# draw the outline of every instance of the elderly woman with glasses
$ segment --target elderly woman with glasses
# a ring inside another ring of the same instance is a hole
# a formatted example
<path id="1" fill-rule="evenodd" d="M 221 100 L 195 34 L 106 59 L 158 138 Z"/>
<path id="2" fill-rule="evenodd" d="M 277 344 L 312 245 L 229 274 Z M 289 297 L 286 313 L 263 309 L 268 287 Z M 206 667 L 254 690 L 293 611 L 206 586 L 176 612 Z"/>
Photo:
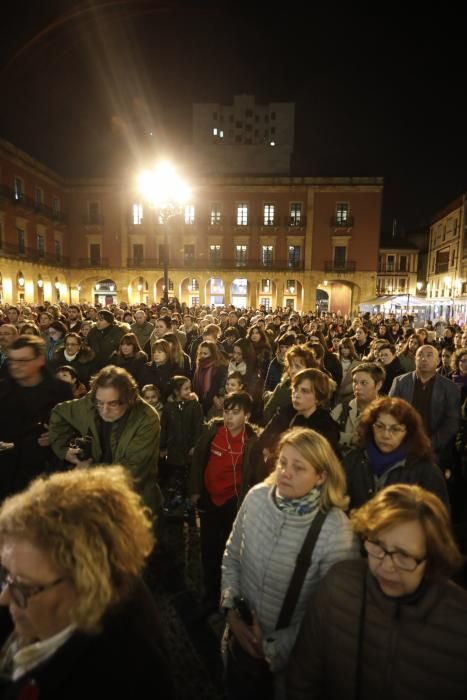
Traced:
<path id="1" fill-rule="evenodd" d="M 424 429 L 421 418 L 418 413 L 409 403 L 402 399 L 386 397 L 372 402 L 361 416 L 358 431 L 358 447 L 350 452 L 344 459 L 348 491 L 350 498 L 350 509 L 360 507 L 378 491 L 391 484 L 402 483 L 417 484 L 434 493 L 449 507 L 448 493 L 444 476 L 435 462 L 430 440 Z"/>
<path id="2" fill-rule="evenodd" d="M 361 538 L 368 556 L 367 561 L 349 561 L 336 564 L 322 581 L 306 612 L 288 667 L 288 700 L 308 700 L 312 698 L 392 698 L 399 700 L 460 700 L 466 697 L 467 679 L 467 592 L 449 580 L 449 576 L 462 565 L 462 558 L 454 539 L 447 509 L 435 495 L 415 485 L 399 484 L 385 488 L 351 517 L 354 530 Z"/>
<path id="3" fill-rule="evenodd" d="M 9 613 L 9 631 L 3 624 L 0 654 L 0 696 L 13 699 L 76 700 L 86 698 L 173 697 L 171 678 L 159 621 L 153 598 L 141 579 L 144 564 L 154 545 L 151 519 L 131 486 L 124 469 L 117 466 L 74 471 L 37 479 L 26 491 L 5 501 L 0 511 L 0 603 Z"/>

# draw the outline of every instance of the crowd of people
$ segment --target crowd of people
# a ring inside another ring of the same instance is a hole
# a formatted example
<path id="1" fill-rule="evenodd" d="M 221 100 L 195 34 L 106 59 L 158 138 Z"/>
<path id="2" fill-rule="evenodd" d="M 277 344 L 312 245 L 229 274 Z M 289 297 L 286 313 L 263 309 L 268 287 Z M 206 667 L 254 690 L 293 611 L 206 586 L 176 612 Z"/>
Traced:
<path id="1" fill-rule="evenodd" d="M 222 646 L 228 699 L 369 697 L 390 692 L 393 698 L 464 697 L 467 686 L 467 593 L 448 578 L 462 567 L 462 552 L 467 551 L 467 327 L 456 323 L 419 324 L 410 317 L 300 313 L 289 309 L 188 308 L 174 300 L 168 305 L 0 305 L 0 604 L 9 608 L 11 618 L 0 641 L 0 673 L 7 697 L 20 698 L 28 685 L 41 684 L 41 698 L 76 697 L 102 656 L 102 674 L 127 624 L 143 649 L 140 660 L 125 645 L 116 658 L 130 654 L 129 677 L 153 658 L 162 676 L 166 698 L 172 697 L 162 630 L 141 573 L 154 543 L 173 520 L 199 532 L 203 581 L 196 618 L 200 625 L 212 614 L 224 614 L 226 625 Z M 58 667 L 64 667 L 75 696 L 54 680 Z M 85 669 L 79 683 L 73 654 L 83 655 Z M 131 686 L 117 675 L 116 685 Z M 447 666 L 449 678 L 439 685 Z M 104 601 L 97 588 L 108 590 Z M 129 615 L 147 617 L 129 622 Z"/>

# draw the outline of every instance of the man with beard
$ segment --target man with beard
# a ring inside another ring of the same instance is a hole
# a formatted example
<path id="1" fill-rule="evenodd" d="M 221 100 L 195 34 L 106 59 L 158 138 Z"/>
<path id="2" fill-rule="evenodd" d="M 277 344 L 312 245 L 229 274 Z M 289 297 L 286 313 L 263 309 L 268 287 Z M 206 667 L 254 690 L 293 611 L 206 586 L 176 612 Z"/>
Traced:
<path id="1" fill-rule="evenodd" d="M 50 444 L 58 458 L 76 466 L 88 466 L 91 462 L 99 464 L 120 464 L 128 470 L 133 478 L 135 487 L 148 507 L 155 513 L 161 501 L 159 488 L 157 484 L 157 468 L 159 453 L 160 421 L 156 410 L 139 396 L 136 382 L 125 369 L 110 365 L 100 370 L 92 380 L 90 392 L 84 397 L 63 403 L 55 407 L 50 418 Z M 86 445 L 72 446 L 77 437 L 86 439 Z"/>

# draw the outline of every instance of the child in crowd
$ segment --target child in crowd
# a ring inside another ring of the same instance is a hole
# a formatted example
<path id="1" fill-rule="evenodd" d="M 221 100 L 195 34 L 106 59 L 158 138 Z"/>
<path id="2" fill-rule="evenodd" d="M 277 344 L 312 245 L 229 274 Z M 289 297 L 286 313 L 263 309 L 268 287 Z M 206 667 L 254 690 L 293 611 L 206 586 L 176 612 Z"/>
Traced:
<path id="1" fill-rule="evenodd" d="M 76 370 L 72 366 L 64 365 L 58 368 L 55 374 L 55 377 L 71 385 L 74 399 L 80 398 L 84 396 L 87 392 L 85 385 L 80 382 Z"/>
<path id="2" fill-rule="evenodd" d="M 170 393 L 168 399 L 163 408 L 161 416 L 160 457 L 166 461 L 161 473 L 162 482 L 167 481 L 169 500 L 165 511 L 170 515 L 181 506 L 185 511 L 187 507 L 186 498 L 186 488 L 187 474 L 191 464 L 191 460 L 196 442 L 200 436 L 203 424 L 203 411 L 196 395 L 191 391 L 191 382 L 186 376 L 176 375 L 170 380 Z"/>
<path id="3" fill-rule="evenodd" d="M 159 390 L 157 386 L 153 384 L 145 384 L 141 390 L 141 397 L 155 409 L 160 416 L 164 405 L 161 399 L 161 395 Z"/>
<path id="4" fill-rule="evenodd" d="M 214 397 L 213 404 L 206 417 L 207 422 L 213 418 L 223 418 L 224 395 L 230 393 L 244 390 L 244 376 L 238 371 L 234 371 L 229 374 L 224 388 L 222 389 L 220 394 Z"/>

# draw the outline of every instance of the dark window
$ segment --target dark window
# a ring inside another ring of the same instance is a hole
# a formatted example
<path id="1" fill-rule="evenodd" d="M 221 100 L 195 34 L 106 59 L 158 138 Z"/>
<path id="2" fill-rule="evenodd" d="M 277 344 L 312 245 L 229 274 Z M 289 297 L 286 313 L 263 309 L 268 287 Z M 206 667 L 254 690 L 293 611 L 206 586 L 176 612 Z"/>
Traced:
<path id="1" fill-rule="evenodd" d="M 61 241 L 56 239 L 54 241 L 54 249 L 55 257 L 57 261 L 60 261 L 62 256 L 62 248 Z"/>
<path id="2" fill-rule="evenodd" d="M 298 267 L 300 262 L 301 254 L 301 246 L 295 245 L 290 245 L 288 249 L 288 263 L 291 268 Z"/>
<path id="3" fill-rule="evenodd" d="M 133 258 L 135 263 L 142 263 L 142 262 L 144 258 L 144 245 L 142 244 L 133 244 Z"/>
<path id="4" fill-rule="evenodd" d="M 44 235 L 37 234 L 37 248 L 39 256 L 40 257 L 44 257 L 45 253 L 45 239 Z"/>
<path id="5" fill-rule="evenodd" d="M 195 246 L 191 244 L 186 244 L 188 245 L 184 245 L 184 260 L 185 264 L 190 264 L 194 262 L 195 254 Z"/>
<path id="6" fill-rule="evenodd" d="M 90 244 L 90 258 L 91 264 L 99 265 L 101 261 L 101 248 L 100 244 Z"/>
<path id="7" fill-rule="evenodd" d="M 245 112 L 245 116 L 248 117 L 252 117 L 253 115 L 253 111 L 250 109 L 246 109 Z"/>
<path id="8" fill-rule="evenodd" d="M 89 223 L 94 224 L 100 223 L 99 222 L 99 202 L 90 202 L 89 205 Z"/>
<path id="9" fill-rule="evenodd" d="M 337 268 L 342 267 L 340 268 L 345 268 L 346 258 L 346 246 L 336 246 L 334 249 L 334 266 Z"/>
<path id="10" fill-rule="evenodd" d="M 21 253 L 25 253 L 25 234 L 24 230 L 17 228 L 17 234 L 18 252 Z"/>
<path id="11" fill-rule="evenodd" d="M 407 270 L 407 256 L 403 255 L 400 256 L 399 264 L 399 268 L 400 272 L 406 272 Z"/>

